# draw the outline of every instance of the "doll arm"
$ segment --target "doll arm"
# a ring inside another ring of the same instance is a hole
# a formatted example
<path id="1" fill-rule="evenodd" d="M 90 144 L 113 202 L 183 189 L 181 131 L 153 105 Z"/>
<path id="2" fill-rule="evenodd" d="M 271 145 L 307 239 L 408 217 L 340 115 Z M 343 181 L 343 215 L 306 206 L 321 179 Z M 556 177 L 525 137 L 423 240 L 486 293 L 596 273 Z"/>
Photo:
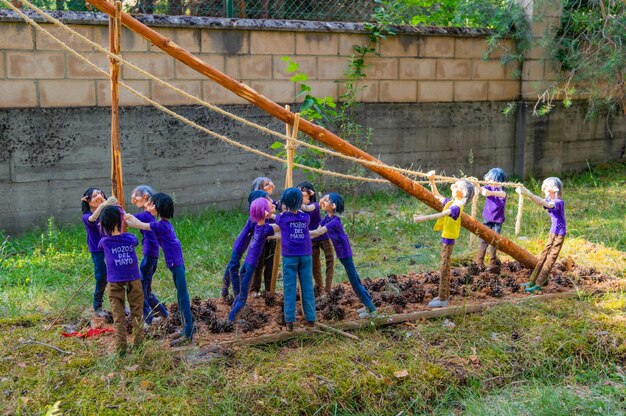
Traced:
<path id="1" fill-rule="evenodd" d="M 139 220 L 134 216 L 130 214 L 125 214 L 124 219 L 126 223 L 129 227 L 136 228 L 142 230 L 151 231 L 150 224 L 151 223 L 145 223 Z"/>
<path id="2" fill-rule="evenodd" d="M 555 203 L 552 201 L 547 201 L 533 194 L 527 189 L 523 186 L 520 186 L 515 189 L 517 193 L 528 197 L 531 201 L 537 205 L 542 206 L 546 208 L 551 209 L 555 207 Z"/>
<path id="3" fill-rule="evenodd" d="M 414 214 L 413 218 L 414 222 L 418 223 L 438 219 L 442 217 L 449 216 L 453 213 L 451 209 L 448 209 L 443 211 L 442 212 L 429 215 L 422 215 Z"/>
<path id="4" fill-rule="evenodd" d="M 305 212 L 311 212 L 315 210 L 315 205 L 313 204 L 309 204 L 303 203 L 301 206 L 301 210 Z"/>
<path id="5" fill-rule="evenodd" d="M 274 230 L 274 234 L 275 236 L 280 236 L 280 227 L 276 224 L 269 224 L 273 229 Z M 281 237 L 277 237 L 279 238 Z"/>
<path id="6" fill-rule="evenodd" d="M 317 229 L 309 231 L 310 237 L 312 238 L 316 238 L 323 234 L 325 234 L 328 230 L 326 226 L 321 226 L 323 227 L 318 227 Z"/>
<path id="7" fill-rule="evenodd" d="M 506 196 L 506 192 L 504 191 L 494 191 L 488 190 L 482 187 L 479 187 L 480 192 L 482 196 L 486 197 L 491 196 L 495 196 L 501 198 L 507 197 Z"/>
<path id="8" fill-rule="evenodd" d="M 99 217 L 101 212 L 105 207 L 116 204 L 118 202 L 116 198 L 112 196 L 105 201 L 96 208 L 92 215 L 88 218 L 89 222 L 95 222 L 98 218 Z"/>
<path id="9" fill-rule="evenodd" d="M 437 187 L 434 180 L 435 174 L 435 170 L 430 170 L 432 171 L 427 172 L 427 176 L 430 183 L 430 185 L 432 192 L 435 197 L 441 201 L 443 197 L 442 197 L 438 191 Z"/>

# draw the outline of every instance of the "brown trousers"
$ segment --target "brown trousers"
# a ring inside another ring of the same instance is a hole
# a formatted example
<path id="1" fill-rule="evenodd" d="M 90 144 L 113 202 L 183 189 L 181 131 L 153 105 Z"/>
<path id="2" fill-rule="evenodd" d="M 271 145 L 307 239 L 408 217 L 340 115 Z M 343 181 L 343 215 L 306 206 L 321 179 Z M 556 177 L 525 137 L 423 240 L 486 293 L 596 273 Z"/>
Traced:
<path id="1" fill-rule="evenodd" d="M 272 271 L 277 240 L 267 240 L 265 244 L 252 278 L 250 289 L 251 292 L 259 292 L 261 288 L 261 281 L 263 280 L 265 291 L 269 291 L 271 283 Z M 241 279 L 244 276 L 240 276 Z"/>
<path id="2" fill-rule="evenodd" d="M 330 239 L 319 241 L 312 241 L 312 270 L 315 286 L 328 292 L 331 291 L 334 274 L 334 249 Z M 324 252 L 325 258 L 325 275 L 326 277 L 325 282 L 322 278 L 320 253 L 320 249 Z"/>
<path id="3" fill-rule="evenodd" d="M 490 264 L 495 264 L 497 261 L 497 250 L 495 246 L 490 245 L 486 242 L 481 239 L 481 245 L 478 251 L 476 262 L 479 266 L 484 267 L 484 259 L 487 252 L 490 256 Z"/>
<path id="4" fill-rule="evenodd" d="M 550 272 L 558 257 L 563 244 L 565 236 L 549 233 L 548 241 L 538 260 L 537 265 L 531 275 L 530 281 L 536 285 L 541 286 L 545 285 L 548 281 Z"/>
<path id="5" fill-rule="evenodd" d="M 142 342 L 144 337 L 143 326 L 143 308 L 144 298 L 141 280 L 136 280 L 121 282 L 108 282 L 109 294 L 114 324 L 116 332 L 116 346 L 118 350 L 125 350 L 127 346 L 126 331 L 125 300 L 127 297 L 130 307 L 134 338 L 133 343 L 136 347 Z"/>
<path id="6" fill-rule="evenodd" d="M 448 300 L 450 293 L 450 278 L 451 258 L 454 247 L 454 245 L 442 244 L 441 254 L 440 269 L 439 299 L 439 300 L 444 301 Z"/>

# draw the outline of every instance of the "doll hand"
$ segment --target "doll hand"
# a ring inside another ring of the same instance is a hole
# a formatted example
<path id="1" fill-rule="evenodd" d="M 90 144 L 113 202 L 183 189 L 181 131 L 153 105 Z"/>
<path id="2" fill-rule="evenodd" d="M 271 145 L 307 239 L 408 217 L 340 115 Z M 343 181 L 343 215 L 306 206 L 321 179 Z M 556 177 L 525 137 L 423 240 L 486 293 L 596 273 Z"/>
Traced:
<path id="1" fill-rule="evenodd" d="M 523 186 L 519 186 L 517 187 L 516 188 L 516 192 L 521 195 L 528 195 L 531 193 Z"/>
<path id="2" fill-rule="evenodd" d="M 424 221 L 425 220 L 424 216 L 416 214 L 414 214 L 413 217 L 414 222 L 419 223 Z"/>
<path id="3" fill-rule="evenodd" d="M 436 174 L 435 170 L 432 170 L 426 173 L 427 177 L 429 180 L 433 180 Z"/>
<path id="4" fill-rule="evenodd" d="M 118 201 L 116 197 L 112 196 L 107 199 L 107 200 L 103 202 L 103 205 L 108 206 L 117 204 Z"/>
<path id="5" fill-rule="evenodd" d="M 127 225 L 131 226 L 136 223 L 137 219 L 131 214 L 124 214 L 124 221 L 125 221 Z"/>

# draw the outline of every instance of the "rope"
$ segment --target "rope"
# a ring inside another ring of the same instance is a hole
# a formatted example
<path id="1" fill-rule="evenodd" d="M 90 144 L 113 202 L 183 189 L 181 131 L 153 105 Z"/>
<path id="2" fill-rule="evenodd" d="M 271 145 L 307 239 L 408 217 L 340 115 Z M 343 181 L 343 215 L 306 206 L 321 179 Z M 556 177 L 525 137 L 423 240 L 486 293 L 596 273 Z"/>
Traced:
<path id="1" fill-rule="evenodd" d="M 271 155 L 238 142 L 213 131 L 194 122 L 167 108 L 139 92 L 120 80 L 120 85 L 138 97 L 144 100 L 158 109 L 166 113 L 182 122 L 231 145 L 262 157 L 282 163 L 287 161 L 277 156 Z M 98 72 L 109 78 L 108 73 L 93 63 L 85 57 L 44 29 L 17 8 L 5 0 L 3 0 L 7 5 L 19 15 L 28 23 L 58 43 L 66 50 L 74 55 L 80 60 L 91 67 Z M 390 184 L 386 179 L 369 178 L 333 172 L 296 163 L 294 163 L 294 166 L 306 171 L 310 171 L 331 176 L 335 176 L 345 179 Z"/>
<path id="2" fill-rule="evenodd" d="M 475 192 L 472 199 L 471 216 L 474 220 L 476 218 L 478 203 L 479 192 Z M 473 247 L 474 243 L 476 237 L 474 233 L 470 233 L 470 238 L 469 245 Z"/>
<path id="3" fill-rule="evenodd" d="M 250 121 L 244 118 L 231 113 L 217 106 L 188 93 L 142 69 L 106 49 L 59 21 L 28 1 L 29 0 L 20 1 L 51 22 L 55 25 L 77 37 L 94 47 L 97 50 L 107 55 L 111 58 L 135 70 L 150 79 L 196 103 L 265 133 L 286 140 L 291 139 L 285 135 Z M 412 177 L 420 177 L 427 178 L 426 173 L 388 165 L 378 161 L 371 161 L 346 155 L 299 140 L 295 139 L 293 143 L 343 159 L 364 165 L 375 167 L 391 169 L 397 172 L 405 174 Z M 438 182 L 455 182 L 459 178 L 436 175 L 435 178 Z M 521 184 L 513 182 L 503 182 L 496 185 L 507 187 L 517 187 Z M 61 40 L 57 39 L 50 35 L 60 44 L 65 45 Z M 23 14 L 16 11 L 26 20 L 28 18 Z M 477 181 L 481 184 L 489 184 L 485 181 Z M 33 21 L 29 21 L 31 25 L 38 25 Z M 8 5 L 10 4 L 8 0 L 2 0 Z M 71 52 L 73 51 L 68 45 L 67 50 Z M 425 185 L 428 181 L 418 182 Z M 43 29 L 40 28 L 43 32 L 49 33 Z"/>
<path id="4" fill-rule="evenodd" d="M 515 227 L 515 235 L 518 236 L 521 230 L 522 217 L 523 213 L 524 198 L 522 194 L 519 194 L 518 205 Z"/>

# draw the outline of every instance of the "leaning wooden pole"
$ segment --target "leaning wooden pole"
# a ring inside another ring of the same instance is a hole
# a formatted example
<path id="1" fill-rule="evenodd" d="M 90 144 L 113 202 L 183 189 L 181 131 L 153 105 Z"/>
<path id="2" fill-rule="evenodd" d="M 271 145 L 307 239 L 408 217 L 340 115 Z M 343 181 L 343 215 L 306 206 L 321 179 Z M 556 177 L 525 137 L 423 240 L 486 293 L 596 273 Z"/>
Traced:
<path id="1" fill-rule="evenodd" d="M 125 208 L 123 185 L 119 120 L 119 94 L 120 64 L 116 59 L 109 58 L 111 94 L 111 172 L 112 193 L 117 199 L 122 208 Z M 121 2 L 117 1 L 113 10 L 113 15 L 109 19 L 109 47 L 111 52 L 117 55 L 120 53 L 121 29 Z"/>
<path id="2" fill-rule="evenodd" d="M 213 80 L 234 93 L 285 123 L 293 125 L 295 115 L 278 104 L 260 94 L 245 84 L 236 80 L 207 64 L 170 40 L 125 13 L 122 13 L 122 24 L 182 63 Z M 508 239 L 496 233 L 464 213 L 462 217 L 462 226 L 497 248 L 528 267 L 534 268 L 537 262 L 534 256 Z M 323 143 L 345 155 L 369 161 L 381 163 L 378 159 L 345 141 L 333 133 L 304 119 L 300 119 L 300 130 L 316 140 Z M 437 211 L 441 211 L 444 207 L 432 194 L 419 184 L 407 177 L 385 166 L 375 166 L 364 164 L 363 166 L 376 173 Z M 115 16 L 115 9 L 105 0 L 86 0 L 93 6 L 110 16 Z"/>

